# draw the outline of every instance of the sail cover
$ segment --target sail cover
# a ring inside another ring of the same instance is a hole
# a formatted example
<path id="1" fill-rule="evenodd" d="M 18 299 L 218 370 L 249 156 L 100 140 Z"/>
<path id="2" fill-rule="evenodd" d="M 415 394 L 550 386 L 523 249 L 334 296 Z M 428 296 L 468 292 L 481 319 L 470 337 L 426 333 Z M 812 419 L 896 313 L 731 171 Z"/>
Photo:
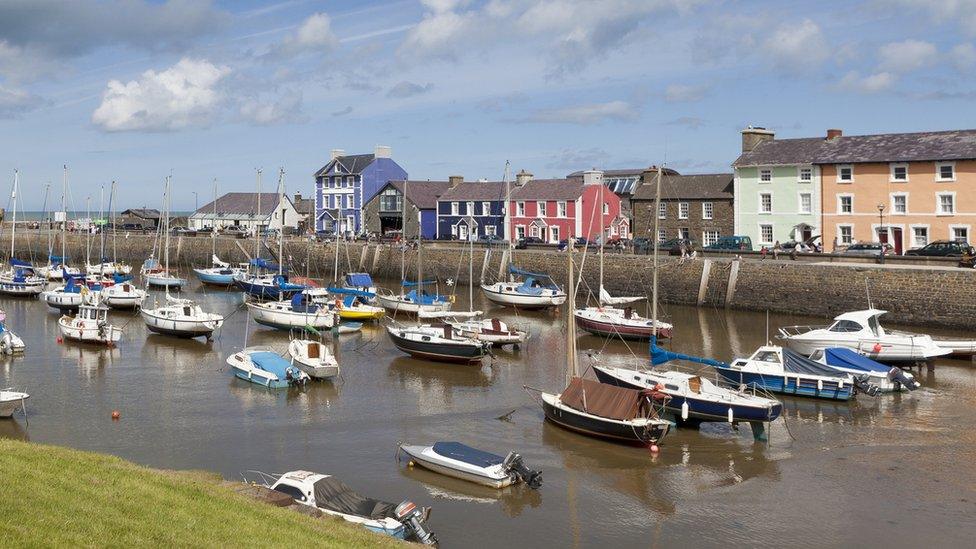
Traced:
<path id="1" fill-rule="evenodd" d="M 630 420 L 640 417 L 641 391 L 633 389 L 609 385 L 586 379 L 574 377 L 567 388 L 560 395 L 561 402 L 570 407 L 583 412 L 605 418 L 619 420 Z"/>
<path id="2" fill-rule="evenodd" d="M 445 457 L 480 467 L 488 467 L 503 463 L 504 458 L 501 456 L 473 448 L 458 442 L 438 442 L 433 445 L 433 451 L 441 456 Z"/>
<path id="3" fill-rule="evenodd" d="M 647 298 L 641 296 L 613 297 L 609 293 L 605 288 L 601 287 L 599 291 L 601 304 L 614 305 L 623 304 L 627 304 L 642 300 Z"/>
<path id="4" fill-rule="evenodd" d="M 345 277 L 347 285 L 357 287 L 373 287 L 373 281 L 369 273 L 347 273 Z"/>
<path id="5" fill-rule="evenodd" d="M 814 361 L 795 352 L 787 348 L 783 348 L 783 365 L 784 371 L 791 373 L 813 375 L 829 377 L 847 377 L 846 374 L 842 374 L 828 366 Z"/>
<path id="6" fill-rule="evenodd" d="M 827 348 L 825 351 L 825 357 L 827 365 L 867 372 L 872 372 L 887 373 L 891 368 L 866 357 L 860 355 L 851 349 L 843 348 Z"/>
<path id="7" fill-rule="evenodd" d="M 281 380 L 286 379 L 288 372 L 293 368 L 288 360 L 273 352 L 262 351 L 253 353 L 249 356 L 251 360 L 258 368 L 274 374 Z"/>
<path id="8" fill-rule="evenodd" d="M 340 513 L 378 520 L 385 518 L 395 518 L 395 504 L 365 497 L 355 492 L 347 485 L 332 477 L 327 477 L 316 481 L 313 485 L 316 507 L 326 509 Z"/>
<path id="9" fill-rule="evenodd" d="M 402 282 L 402 287 L 416 287 L 420 286 L 433 285 L 437 283 L 437 280 L 433 279 L 430 279 L 419 282 L 404 280 Z"/>

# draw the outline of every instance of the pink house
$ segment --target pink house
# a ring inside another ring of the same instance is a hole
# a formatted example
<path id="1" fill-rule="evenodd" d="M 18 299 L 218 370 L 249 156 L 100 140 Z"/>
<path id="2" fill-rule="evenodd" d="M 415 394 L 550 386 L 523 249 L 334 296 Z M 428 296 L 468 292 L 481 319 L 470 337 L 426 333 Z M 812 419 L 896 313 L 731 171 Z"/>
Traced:
<path id="1" fill-rule="evenodd" d="M 603 173 L 599 171 L 585 171 L 582 179 L 533 179 L 531 174 L 522 171 L 517 176 L 508 208 L 508 224 L 506 236 L 514 240 L 527 237 L 536 237 L 547 243 L 557 243 L 571 237 L 576 238 L 583 237 L 590 241 L 597 241 L 604 230 L 609 238 L 629 238 L 629 220 L 621 214 L 621 199 L 603 185 Z"/>

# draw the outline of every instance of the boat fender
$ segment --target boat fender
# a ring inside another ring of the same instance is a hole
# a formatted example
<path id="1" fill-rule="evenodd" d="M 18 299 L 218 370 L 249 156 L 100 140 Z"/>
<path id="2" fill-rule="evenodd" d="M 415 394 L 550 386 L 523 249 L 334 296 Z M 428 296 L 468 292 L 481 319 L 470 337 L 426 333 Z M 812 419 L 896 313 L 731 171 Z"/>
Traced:
<path id="1" fill-rule="evenodd" d="M 688 419 L 689 411 L 689 406 L 687 400 L 686 400 L 682 403 L 681 408 L 681 416 L 682 420 L 686 420 Z"/>
<path id="2" fill-rule="evenodd" d="M 882 350 L 882 346 L 880 343 L 876 343 L 873 347 L 873 352 L 877 354 L 881 352 Z"/>
<path id="3" fill-rule="evenodd" d="M 731 423 L 733 422 L 733 411 L 732 407 L 730 407 L 727 412 L 728 422 Z"/>
<path id="4" fill-rule="evenodd" d="M 818 392 L 821 391 L 823 391 L 823 381 L 822 379 L 818 379 L 817 384 L 817 388 Z"/>
<path id="5" fill-rule="evenodd" d="M 838 388 L 839 390 L 843 390 L 844 388 L 844 382 L 843 380 L 839 380 L 838 383 Z"/>

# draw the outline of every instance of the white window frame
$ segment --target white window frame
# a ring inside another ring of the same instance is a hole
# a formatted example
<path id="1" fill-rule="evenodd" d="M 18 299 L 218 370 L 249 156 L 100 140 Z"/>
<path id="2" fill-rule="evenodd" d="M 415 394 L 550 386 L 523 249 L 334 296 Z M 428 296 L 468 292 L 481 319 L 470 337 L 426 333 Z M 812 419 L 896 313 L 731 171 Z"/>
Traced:
<path id="1" fill-rule="evenodd" d="M 718 230 L 710 229 L 708 230 L 703 230 L 702 235 L 702 246 L 707 246 L 716 242 L 720 237 L 720 233 Z M 714 238 L 710 237 L 714 236 Z"/>
<path id="2" fill-rule="evenodd" d="M 956 162 L 936 162 L 935 165 L 936 170 L 935 173 L 935 181 L 940 182 L 951 182 L 956 181 L 957 177 L 956 166 Z M 942 178 L 941 169 L 944 166 L 950 166 L 952 169 L 952 178 Z"/>
<path id="3" fill-rule="evenodd" d="M 894 192 L 890 194 L 890 207 L 889 211 L 891 215 L 899 216 L 900 215 L 907 215 L 909 212 L 909 192 Z M 896 197 L 903 197 L 905 202 L 905 212 L 898 212 L 896 208 Z"/>
<path id="4" fill-rule="evenodd" d="M 931 229 L 929 224 L 910 224 L 909 228 L 911 232 L 910 235 L 911 248 L 919 248 L 924 246 L 931 242 Z M 916 237 L 915 231 L 918 229 L 924 229 L 926 234 L 924 243 L 919 243 Z"/>
<path id="5" fill-rule="evenodd" d="M 525 225 L 516 225 L 515 227 L 515 231 L 516 239 L 522 239 L 526 237 Z"/>
<path id="6" fill-rule="evenodd" d="M 355 186 L 355 176 L 346 176 L 345 181 L 346 187 L 351 188 Z"/>
<path id="7" fill-rule="evenodd" d="M 566 201 L 557 201 L 557 217 L 562 218 L 566 218 L 568 210 Z"/>
<path id="8" fill-rule="evenodd" d="M 966 231 L 966 242 L 969 243 L 972 232 L 971 229 L 971 225 L 965 224 L 950 224 L 948 227 L 948 231 L 947 240 L 955 242 L 956 240 L 955 234 L 955 230 L 962 229 Z"/>
<path id="9" fill-rule="evenodd" d="M 768 191 L 764 192 L 758 193 L 758 215 L 771 215 L 773 212 L 773 193 Z M 768 211 L 764 211 L 763 206 L 763 197 L 768 195 L 770 207 Z"/>
<path id="10" fill-rule="evenodd" d="M 679 208 L 678 219 L 684 220 L 689 218 L 690 208 L 690 204 L 687 202 L 681 202 L 678 204 Z"/>
<path id="11" fill-rule="evenodd" d="M 481 215 L 483 216 L 487 216 L 491 215 L 491 203 L 486 201 L 482 201 L 484 202 L 481 202 L 482 211 Z"/>
<path id="12" fill-rule="evenodd" d="M 349 194 L 345 195 L 346 200 L 345 201 L 345 207 L 346 209 L 350 209 L 354 208 L 354 197 L 352 194 Z"/>
<path id="13" fill-rule="evenodd" d="M 466 215 L 471 217 L 475 216 L 475 202 L 473 201 L 466 201 Z"/>
<path id="14" fill-rule="evenodd" d="M 772 183 L 773 177 L 773 168 L 758 168 L 758 180 L 759 184 L 768 184 Z M 766 180 L 763 179 L 764 174 L 768 174 L 770 179 Z"/>
<path id="15" fill-rule="evenodd" d="M 537 217 L 546 217 L 546 201 L 536 201 L 537 211 Z"/>
<path id="16" fill-rule="evenodd" d="M 604 202 L 602 206 L 602 214 L 605 215 L 609 215 L 610 206 L 608 202 Z"/>
<path id="17" fill-rule="evenodd" d="M 801 215 L 809 215 L 813 213 L 813 193 L 808 191 L 798 192 L 797 212 Z M 809 197 L 809 208 L 804 212 L 803 205 L 803 197 Z"/>
<path id="18" fill-rule="evenodd" d="M 525 202 L 523 201 L 519 201 L 517 202 L 516 203 L 516 216 L 521 217 L 525 217 Z"/>
<path id="19" fill-rule="evenodd" d="M 714 213 L 714 206 L 712 202 L 702 202 L 702 220 L 712 220 Z"/>
<path id="20" fill-rule="evenodd" d="M 549 227 L 549 235 L 550 243 L 559 243 L 560 235 L 560 227 L 557 225 L 553 225 Z"/>
<path id="21" fill-rule="evenodd" d="M 771 245 L 774 243 L 775 239 L 774 225 L 771 223 L 759 223 L 758 226 L 758 232 L 760 243 L 766 245 Z M 769 227 L 770 234 L 770 238 L 766 241 L 763 232 L 765 227 Z"/>
<path id="22" fill-rule="evenodd" d="M 849 245 L 855 243 L 854 236 L 854 228 L 853 224 L 836 224 L 836 232 L 839 245 Z M 846 229 L 850 229 L 850 241 L 845 242 L 842 229 Z"/>
<path id="23" fill-rule="evenodd" d="M 837 166 L 836 181 L 837 183 L 848 184 L 853 183 L 855 179 L 854 169 L 852 164 L 841 164 Z M 850 179 L 842 179 L 841 175 L 844 169 L 850 169 Z"/>
<path id="24" fill-rule="evenodd" d="M 956 215 L 957 208 L 956 207 L 956 192 L 952 191 L 942 191 L 936 193 L 936 210 L 935 212 L 937 216 L 952 216 Z M 952 212 L 945 212 L 942 207 L 942 196 L 950 196 L 952 199 Z"/>
<path id="25" fill-rule="evenodd" d="M 667 206 L 667 202 L 660 202 L 659 205 L 658 215 L 658 219 L 666 219 Z"/>
<path id="26" fill-rule="evenodd" d="M 460 215 L 459 212 L 459 202 L 453 201 L 451 203 L 451 215 L 455 216 Z"/>
<path id="27" fill-rule="evenodd" d="M 496 227 L 490 224 L 485 226 L 485 230 L 484 232 L 485 236 L 493 236 L 497 234 Z"/>
<path id="28" fill-rule="evenodd" d="M 660 242 L 667 240 L 667 233 L 666 229 L 659 229 L 658 232 L 658 237 L 657 241 Z"/>
<path id="29" fill-rule="evenodd" d="M 797 166 L 797 182 L 801 184 L 805 184 L 812 183 L 814 178 L 813 167 L 807 166 Z M 805 180 L 802 176 L 804 172 L 809 172 L 810 178 Z"/>
<path id="30" fill-rule="evenodd" d="M 908 163 L 889 163 L 889 181 L 893 183 L 905 183 L 909 182 L 909 173 L 908 169 L 909 167 Z M 899 179 L 895 177 L 895 172 L 896 168 L 904 168 L 905 172 L 905 179 Z"/>
<path id="31" fill-rule="evenodd" d="M 677 238 L 685 240 L 690 240 L 691 235 L 691 231 L 689 227 L 679 227 L 677 234 Z"/>
<path id="32" fill-rule="evenodd" d="M 837 205 L 836 211 L 838 215 L 853 215 L 854 211 L 854 194 L 850 193 L 840 193 L 836 195 Z M 850 198 L 851 202 L 851 212 L 843 212 L 843 198 Z"/>

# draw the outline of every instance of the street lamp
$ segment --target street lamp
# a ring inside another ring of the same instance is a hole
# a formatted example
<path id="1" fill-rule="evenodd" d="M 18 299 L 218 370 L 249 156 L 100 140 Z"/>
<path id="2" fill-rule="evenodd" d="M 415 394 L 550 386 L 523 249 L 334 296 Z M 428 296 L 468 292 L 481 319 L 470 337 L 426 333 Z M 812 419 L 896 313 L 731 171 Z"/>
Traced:
<path id="1" fill-rule="evenodd" d="M 878 231 L 879 241 L 881 244 L 881 248 L 880 252 L 879 261 L 883 265 L 885 261 L 885 246 L 887 238 L 887 233 L 885 230 L 883 223 L 883 214 L 886 206 L 882 203 L 880 203 L 876 206 L 879 212 L 879 226 Z M 881 235 L 884 233 L 886 237 L 885 240 L 882 240 Z"/>

